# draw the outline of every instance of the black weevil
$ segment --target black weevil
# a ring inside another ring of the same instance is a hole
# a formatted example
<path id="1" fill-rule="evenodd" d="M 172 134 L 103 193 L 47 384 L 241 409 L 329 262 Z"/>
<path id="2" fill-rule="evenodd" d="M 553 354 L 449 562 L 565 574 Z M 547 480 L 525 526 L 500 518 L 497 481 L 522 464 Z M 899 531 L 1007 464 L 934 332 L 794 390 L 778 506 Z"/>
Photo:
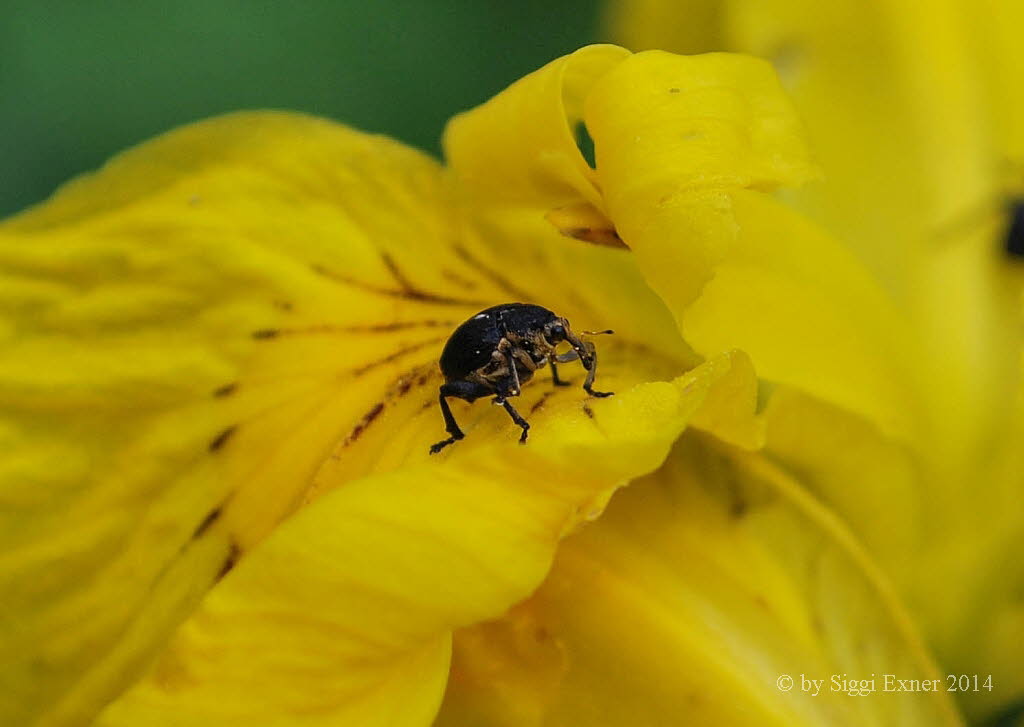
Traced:
<path id="1" fill-rule="evenodd" d="M 522 428 L 520 444 L 527 440 L 529 424 L 507 400 L 521 393 L 521 386 L 532 378 L 534 372 L 546 365 L 551 365 L 553 383 L 561 387 L 569 383 L 559 379 L 556 364 L 579 360 L 588 373 L 582 387 L 590 396 L 605 397 L 613 393 L 594 391 L 592 386 L 596 372 L 596 352 L 593 343 L 582 340 L 572 332 L 567 320 L 540 306 L 521 303 L 508 303 L 485 309 L 460 325 L 446 342 L 439 363 L 446 382 L 439 389 L 439 401 L 449 438 L 430 446 L 432 455 L 464 437 L 449 408 L 447 397 L 459 398 L 471 403 L 479 398 L 494 395 L 493 403 L 502 405 L 516 424 Z M 560 355 L 555 352 L 557 345 L 564 341 L 573 349 Z"/>

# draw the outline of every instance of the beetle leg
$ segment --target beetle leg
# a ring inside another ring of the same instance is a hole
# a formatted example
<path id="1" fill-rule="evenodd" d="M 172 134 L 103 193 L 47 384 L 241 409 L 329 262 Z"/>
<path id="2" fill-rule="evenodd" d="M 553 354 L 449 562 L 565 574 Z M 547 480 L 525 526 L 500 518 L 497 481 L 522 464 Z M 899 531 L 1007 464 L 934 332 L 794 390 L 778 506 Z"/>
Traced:
<path id="1" fill-rule="evenodd" d="M 463 439 L 464 435 L 454 418 L 447 401 L 447 397 L 454 397 L 463 399 L 471 403 L 477 398 L 486 395 L 491 392 L 479 385 L 471 382 L 458 381 L 451 383 L 446 383 L 439 388 L 439 401 L 441 410 L 446 426 L 446 430 L 451 436 L 447 439 L 436 443 L 430 447 L 430 453 L 435 454 L 456 441 Z"/>
<path id="2" fill-rule="evenodd" d="M 532 374 L 540 367 L 525 350 L 519 347 L 513 347 L 511 351 L 512 357 L 521 364 L 524 369 Z"/>
<path id="3" fill-rule="evenodd" d="M 586 351 L 589 355 L 590 363 L 585 381 L 583 385 L 584 390 L 590 395 L 594 397 L 601 398 L 611 396 L 614 392 L 602 392 L 593 390 L 592 386 L 596 374 L 597 358 L 595 346 L 592 342 L 586 341 L 584 344 Z"/>
<path id="4" fill-rule="evenodd" d="M 592 386 L 596 373 L 596 348 L 592 342 L 586 341 L 581 344 L 588 355 L 590 365 L 586 366 L 586 360 L 582 361 L 587 369 L 587 375 L 583 385 L 584 390 L 590 395 L 599 398 L 610 396 L 614 392 L 601 392 L 593 390 Z M 553 367 L 555 363 L 566 363 L 582 359 L 576 351 L 569 351 L 552 357 L 552 363 Z"/>
<path id="5" fill-rule="evenodd" d="M 505 409 L 515 423 L 522 428 L 522 432 L 519 441 L 521 445 L 526 442 L 530 425 L 514 408 L 504 397 L 498 396 L 494 398 L 494 403 L 501 404 Z"/>
<path id="6" fill-rule="evenodd" d="M 552 357 L 550 363 L 552 374 L 552 381 L 555 386 L 567 386 L 571 385 L 570 382 L 562 380 L 559 377 L 556 362 L 556 357 Z M 576 356 L 574 352 L 572 356 Z"/>
<path id="7" fill-rule="evenodd" d="M 545 361 L 536 362 L 527 351 L 517 346 L 511 350 L 513 369 L 518 364 L 522 369 L 527 381 L 531 378 L 536 371 L 544 365 Z M 517 370 L 516 375 L 516 385 L 520 386 L 522 377 Z"/>
<path id="8" fill-rule="evenodd" d="M 517 367 L 516 366 L 516 347 L 506 338 L 502 338 L 497 347 L 497 351 L 503 353 L 506 358 L 506 364 L 513 382 L 513 388 L 506 393 L 512 396 L 518 396 L 521 392 L 521 384 Z"/>
<path id="9" fill-rule="evenodd" d="M 521 385 L 518 370 L 515 364 L 514 358 L 510 354 L 508 364 L 513 382 L 513 389 L 509 393 L 514 396 L 518 396 L 521 392 Z"/>

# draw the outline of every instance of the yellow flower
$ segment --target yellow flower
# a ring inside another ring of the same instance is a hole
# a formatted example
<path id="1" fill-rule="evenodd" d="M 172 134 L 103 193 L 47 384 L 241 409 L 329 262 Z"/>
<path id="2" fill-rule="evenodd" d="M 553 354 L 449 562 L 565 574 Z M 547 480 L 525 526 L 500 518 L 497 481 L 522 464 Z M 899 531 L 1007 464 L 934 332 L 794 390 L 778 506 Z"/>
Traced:
<path id="1" fill-rule="evenodd" d="M 871 505 L 834 483 L 820 494 L 839 511 L 887 569 L 920 620 L 945 669 L 958 673 L 994 674 L 999 688 L 959 694 L 972 718 L 996 714 L 1024 698 L 1024 664 L 1018 646 L 1024 638 L 1024 569 L 1019 554 L 1024 543 L 1021 380 L 1021 266 L 1004 251 L 1008 222 L 1005 199 L 1012 190 L 1007 168 L 1019 177 L 1024 148 L 1024 58 L 1019 41 L 1024 4 L 1007 0 L 862 3 L 844 0 L 823 4 L 801 0 L 666 2 L 659 0 L 622 0 L 609 5 L 616 35 L 633 48 L 660 47 L 686 53 L 707 49 L 746 52 L 772 60 L 807 126 L 809 139 L 823 170 L 824 181 L 789 195 L 788 200 L 840 237 L 884 284 L 911 325 L 919 354 L 913 371 L 922 408 L 923 444 L 910 463 L 919 471 L 904 478 L 915 499 L 901 514 L 888 489 L 881 487 Z M 912 541 L 895 539 L 881 531 L 898 525 L 918 530 Z M 823 474 L 836 468 L 817 455 L 813 467 Z M 864 486 L 871 469 L 845 485 Z M 878 510 L 891 512 L 879 528 Z"/>
<path id="2" fill-rule="evenodd" d="M 849 252 L 775 198 L 774 191 L 814 177 L 797 119 L 766 62 L 724 54 L 684 57 L 594 45 L 551 63 L 448 125 L 445 166 L 389 140 L 291 113 L 241 114 L 196 124 L 141 146 L 0 227 L 0 378 L 3 509 L 0 716 L 8 724 L 196 725 L 529 725 L 533 724 L 956 725 L 961 720 L 945 689 L 885 694 L 883 675 L 930 684 L 944 682 L 890 581 L 918 568 L 925 514 L 916 457 L 932 443 L 913 326 Z M 536 302 L 568 317 L 578 329 L 614 328 L 600 343 L 599 387 L 617 392 L 605 400 L 536 380 L 515 403 L 533 425 L 526 447 L 503 410 L 480 403 L 453 406 L 467 437 L 433 458 L 427 447 L 442 437 L 436 361 L 450 329 L 483 307 L 514 300 Z M 597 168 L 588 165 L 573 136 L 581 120 L 595 143 Z M 907 556 L 876 566 L 878 554 Z"/>

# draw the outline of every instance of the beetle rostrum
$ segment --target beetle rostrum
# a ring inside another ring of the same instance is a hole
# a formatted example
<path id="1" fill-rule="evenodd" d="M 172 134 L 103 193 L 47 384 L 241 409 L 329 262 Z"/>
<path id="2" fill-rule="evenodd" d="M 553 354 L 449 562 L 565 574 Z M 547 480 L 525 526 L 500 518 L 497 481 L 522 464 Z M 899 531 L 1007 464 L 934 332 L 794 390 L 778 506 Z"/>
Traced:
<path id="1" fill-rule="evenodd" d="M 609 397 L 612 393 L 593 390 L 597 359 L 594 343 L 583 340 L 574 334 L 567 320 L 540 306 L 521 303 L 508 303 L 485 309 L 460 325 L 446 342 L 439 363 L 446 382 L 439 388 L 439 403 L 449 437 L 431 446 L 430 453 L 434 454 L 465 436 L 454 419 L 447 401 L 451 396 L 471 403 L 481 397 L 494 396 L 493 403 L 502 405 L 521 430 L 520 443 L 526 442 L 530 425 L 507 400 L 520 395 L 522 385 L 530 381 L 536 371 L 547 365 L 551 367 L 553 384 L 559 386 L 570 385 L 559 378 L 557 364 L 579 361 L 587 372 L 583 387 L 587 394 L 596 397 Z M 560 354 L 555 349 L 565 341 L 572 349 Z"/>

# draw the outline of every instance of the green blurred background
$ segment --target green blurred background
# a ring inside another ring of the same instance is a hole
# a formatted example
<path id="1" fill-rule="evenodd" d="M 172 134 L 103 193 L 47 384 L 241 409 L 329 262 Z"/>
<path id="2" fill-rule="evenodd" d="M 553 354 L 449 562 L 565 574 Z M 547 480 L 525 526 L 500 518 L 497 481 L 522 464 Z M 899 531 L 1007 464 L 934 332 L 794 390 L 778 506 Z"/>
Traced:
<path id="1" fill-rule="evenodd" d="M 0 197 L 0 218 L 47 197 L 60 182 L 97 166 L 115 152 L 182 123 L 231 110 L 246 108 L 288 108 L 324 115 L 370 131 L 385 133 L 435 153 L 446 118 L 481 102 L 517 78 L 557 56 L 596 40 L 599 0 L 371 0 L 307 0 L 263 2 L 254 0 L 110 0 L 100 3 L 47 0 L 0 0 Z"/>

